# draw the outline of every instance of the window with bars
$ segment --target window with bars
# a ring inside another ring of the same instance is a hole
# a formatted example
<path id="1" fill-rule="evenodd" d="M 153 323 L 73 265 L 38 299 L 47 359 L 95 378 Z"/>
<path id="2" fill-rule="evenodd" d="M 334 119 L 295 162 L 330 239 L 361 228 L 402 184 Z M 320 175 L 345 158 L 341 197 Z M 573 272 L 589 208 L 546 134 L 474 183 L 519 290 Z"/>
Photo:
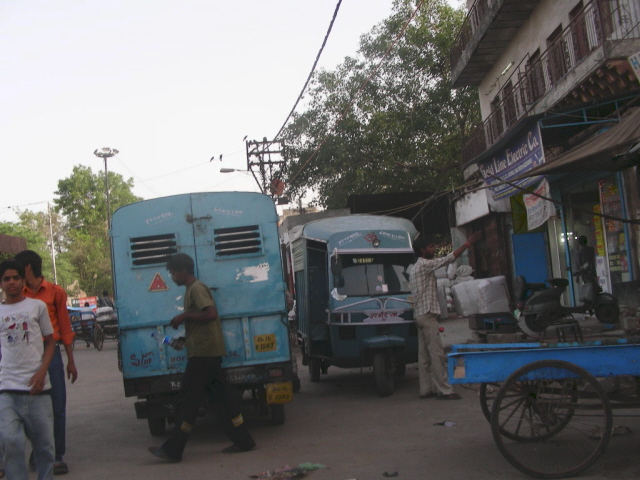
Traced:
<path id="1" fill-rule="evenodd" d="M 151 265 L 166 264 L 169 257 L 177 253 L 177 237 L 175 233 L 167 234 L 130 238 L 130 248 L 132 263 L 133 266 L 146 266 Z"/>
<path id="2" fill-rule="evenodd" d="M 262 238 L 259 225 L 250 225 L 246 226 L 214 229 L 214 245 L 216 258 L 227 258 L 233 256 L 262 253 Z"/>

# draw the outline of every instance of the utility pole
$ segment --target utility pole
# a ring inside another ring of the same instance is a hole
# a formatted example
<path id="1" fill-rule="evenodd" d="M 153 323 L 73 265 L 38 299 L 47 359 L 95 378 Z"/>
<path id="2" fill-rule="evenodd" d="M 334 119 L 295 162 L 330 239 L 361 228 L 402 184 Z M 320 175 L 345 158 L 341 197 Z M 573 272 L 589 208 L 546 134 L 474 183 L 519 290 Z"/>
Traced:
<path id="1" fill-rule="evenodd" d="M 54 283 L 57 284 L 57 275 L 56 258 L 54 240 L 53 230 L 52 223 L 52 218 L 50 205 L 47 201 L 47 208 L 49 224 L 50 248 L 50 252 L 52 261 L 53 275 Z"/>
<path id="2" fill-rule="evenodd" d="M 247 170 L 252 173 L 262 192 L 262 193 L 269 194 L 281 204 L 288 204 L 288 199 L 282 196 L 285 186 L 279 174 L 282 170 L 285 163 L 283 156 L 284 143 L 280 141 L 268 141 L 265 136 L 262 141 L 256 141 L 254 140 L 246 142 L 247 163 Z"/>

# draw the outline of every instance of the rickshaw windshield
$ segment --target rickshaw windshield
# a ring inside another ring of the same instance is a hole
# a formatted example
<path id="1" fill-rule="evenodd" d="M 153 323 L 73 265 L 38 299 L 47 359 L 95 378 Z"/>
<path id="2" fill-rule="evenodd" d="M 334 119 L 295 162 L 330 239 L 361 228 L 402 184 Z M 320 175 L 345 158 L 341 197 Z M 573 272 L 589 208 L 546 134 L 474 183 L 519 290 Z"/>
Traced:
<path id="1" fill-rule="evenodd" d="M 383 253 L 377 254 L 365 253 L 359 254 L 340 254 L 339 261 L 342 268 L 341 274 L 334 276 L 335 285 L 339 294 L 349 296 L 366 296 L 410 293 L 409 274 L 414 262 L 414 256 L 410 253 Z"/>

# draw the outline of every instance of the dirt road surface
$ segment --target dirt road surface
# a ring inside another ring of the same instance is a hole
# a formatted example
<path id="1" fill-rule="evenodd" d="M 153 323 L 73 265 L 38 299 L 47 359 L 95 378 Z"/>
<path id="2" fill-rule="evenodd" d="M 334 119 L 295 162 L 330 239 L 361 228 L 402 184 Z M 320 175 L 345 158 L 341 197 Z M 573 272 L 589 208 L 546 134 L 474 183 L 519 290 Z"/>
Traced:
<path id="1" fill-rule="evenodd" d="M 385 480 L 385 472 L 399 480 L 446 479 L 528 479 L 505 461 L 494 444 L 489 426 L 482 415 L 475 386 L 454 387 L 464 398 L 458 401 L 419 400 L 416 364 L 408 366 L 406 375 L 398 380 L 395 394 L 382 399 L 375 393 L 370 374 L 361 375 L 359 371 L 331 368 L 319 383 L 310 383 L 306 367 L 299 366 L 302 387 L 292 403 L 286 406 L 286 423 L 281 426 L 273 426 L 250 408 L 244 414 L 259 447 L 254 451 L 233 455 L 220 453 L 230 443 L 221 432 L 212 416 L 201 417 L 197 423 L 181 464 L 164 464 L 148 453 L 146 447 L 161 444 L 163 437 L 151 437 L 145 421 L 136 419 L 133 405 L 136 399 L 124 397 L 121 374 L 117 369 L 115 341 L 107 340 L 101 352 L 77 342 L 75 353 L 79 372 L 78 382 L 68 386 L 67 460 L 71 472 L 62 478 L 70 480 L 191 479 L 242 480 L 264 471 L 307 462 L 321 464 L 326 467 L 306 474 L 309 480 Z M 603 457 L 580 478 L 591 479 L 611 478 L 622 479 L 640 479 L 640 469 L 637 465 L 640 434 L 640 422 L 636 419 L 615 419 L 616 424 L 623 423 L 632 429 L 632 435 L 613 437 Z M 445 323 L 445 343 L 464 343 L 469 333 L 465 321 Z M 445 421 L 456 423 L 452 426 L 434 425 Z"/>

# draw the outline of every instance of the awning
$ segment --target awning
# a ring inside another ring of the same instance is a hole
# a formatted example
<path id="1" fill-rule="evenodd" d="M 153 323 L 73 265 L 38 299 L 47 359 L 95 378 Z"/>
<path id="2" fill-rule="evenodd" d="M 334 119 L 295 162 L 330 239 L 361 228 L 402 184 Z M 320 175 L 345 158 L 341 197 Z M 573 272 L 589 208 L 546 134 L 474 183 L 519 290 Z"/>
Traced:
<path id="1" fill-rule="evenodd" d="M 627 155 L 640 141 L 640 107 L 633 107 L 627 111 L 619 123 L 602 133 L 591 138 L 559 156 L 519 176 L 518 178 L 552 174 L 591 171 L 617 171 L 635 165 L 638 159 L 638 155 Z"/>

